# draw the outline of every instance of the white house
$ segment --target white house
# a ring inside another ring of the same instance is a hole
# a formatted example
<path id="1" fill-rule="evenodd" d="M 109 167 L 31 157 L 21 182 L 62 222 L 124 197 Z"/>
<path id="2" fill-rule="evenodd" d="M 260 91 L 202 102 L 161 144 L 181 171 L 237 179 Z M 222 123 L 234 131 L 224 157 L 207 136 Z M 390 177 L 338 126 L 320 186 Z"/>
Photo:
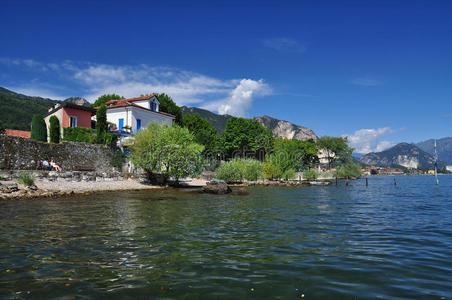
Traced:
<path id="1" fill-rule="evenodd" d="M 172 125 L 175 116 L 163 112 L 159 112 L 159 101 L 155 95 L 150 95 L 146 96 L 128 99 L 114 100 L 106 102 L 107 114 L 107 121 L 114 124 L 118 130 L 121 130 L 125 127 L 131 129 L 131 133 L 134 134 L 142 128 L 146 128 L 150 122 L 157 122 L 160 124 L 166 123 Z"/>

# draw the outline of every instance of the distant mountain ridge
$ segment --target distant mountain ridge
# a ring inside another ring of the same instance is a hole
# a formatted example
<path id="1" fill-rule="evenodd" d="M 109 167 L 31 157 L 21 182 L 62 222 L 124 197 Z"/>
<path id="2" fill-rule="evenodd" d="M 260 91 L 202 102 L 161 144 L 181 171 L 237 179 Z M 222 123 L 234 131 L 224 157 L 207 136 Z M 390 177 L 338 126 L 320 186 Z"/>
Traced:
<path id="1" fill-rule="evenodd" d="M 439 159 L 443 161 L 449 165 L 452 165 L 452 137 L 447 137 L 436 140 L 437 144 L 437 151 Z M 424 141 L 416 144 L 419 148 L 428 153 L 432 155 L 434 154 L 434 144 L 435 140 L 434 139 L 431 139 Z"/>
<path id="2" fill-rule="evenodd" d="M 376 153 L 369 153 L 365 155 L 359 159 L 360 162 L 369 165 L 374 165 L 378 166 L 389 167 L 395 165 L 400 165 L 409 168 L 415 168 L 426 169 L 433 168 L 435 160 L 432 155 L 424 151 L 415 145 L 407 143 L 399 143 L 393 147 L 384 151 Z M 445 166 L 445 162 L 439 162 L 439 167 L 442 168 Z"/>
<path id="3" fill-rule="evenodd" d="M 80 97 L 71 97 L 64 100 L 64 102 L 66 102 L 74 104 L 81 106 L 91 107 L 91 103 L 85 99 Z"/>
<path id="4" fill-rule="evenodd" d="M 216 129 L 219 135 L 220 135 L 224 132 L 226 125 L 227 121 L 233 116 L 227 115 L 220 115 L 204 109 L 193 107 L 182 106 L 181 109 L 183 114 L 198 114 L 202 117 L 208 120 Z"/>

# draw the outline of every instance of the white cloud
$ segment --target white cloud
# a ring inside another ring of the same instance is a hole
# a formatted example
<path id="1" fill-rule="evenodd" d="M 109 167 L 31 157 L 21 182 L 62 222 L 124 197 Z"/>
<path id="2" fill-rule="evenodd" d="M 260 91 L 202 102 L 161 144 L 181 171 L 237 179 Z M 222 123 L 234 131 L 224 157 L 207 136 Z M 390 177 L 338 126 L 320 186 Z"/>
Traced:
<path id="1" fill-rule="evenodd" d="M 306 46 L 305 46 L 301 44 L 297 41 L 293 39 L 287 38 L 270 38 L 272 39 L 267 39 L 262 41 L 263 45 L 268 48 L 281 52 L 289 52 L 302 53 L 306 51 Z"/>
<path id="2" fill-rule="evenodd" d="M 247 115 L 247 113 L 252 106 L 254 98 L 257 96 L 263 96 L 271 94 L 271 89 L 262 79 L 257 81 L 250 79 L 242 79 L 232 91 L 230 92 L 229 97 L 219 101 L 213 102 L 203 106 L 203 108 L 214 110 L 218 111 L 219 114 L 226 114 L 243 117 Z"/>
<path id="3" fill-rule="evenodd" d="M 356 78 L 351 81 L 352 84 L 362 86 L 378 86 L 383 84 L 383 82 L 376 80 L 368 78 Z"/>
<path id="4" fill-rule="evenodd" d="M 387 149 L 394 145 L 395 143 L 388 141 L 381 141 L 382 137 L 396 132 L 389 127 L 383 127 L 385 128 L 371 129 L 362 129 L 355 131 L 355 133 L 351 135 L 343 135 L 348 138 L 349 146 L 355 148 L 355 152 L 360 153 L 379 152 Z"/>
<path id="5" fill-rule="evenodd" d="M 77 93 L 92 102 L 99 96 L 106 93 L 114 93 L 126 97 L 134 97 L 153 92 L 166 93 L 172 97 L 178 105 L 186 105 L 195 104 L 213 109 L 220 113 L 226 113 L 239 116 L 246 115 L 252 104 L 255 97 L 268 95 L 271 91 L 268 85 L 261 80 L 243 79 L 232 79 L 224 80 L 189 71 L 168 67 L 155 67 L 144 64 L 136 65 L 113 65 L 66 61 L 59 63 L 44 63 L 28 60 L 0 58 L 0 63 L 9 65 L 20 66 L 34 70 L 39 70 L 41 82 L 37 84 L 29 81 L 26 86 L 21 86 L 20 90 L 24 93 L 31 93 L 42 96 L 47 95 L 61 98 L 47 90 L 42 90 L 42 81 L 47 76 L 58 74 L 59 80 L 63 80 L 65 85 L 72 87 L 76 85 L 78 89 Z"/>

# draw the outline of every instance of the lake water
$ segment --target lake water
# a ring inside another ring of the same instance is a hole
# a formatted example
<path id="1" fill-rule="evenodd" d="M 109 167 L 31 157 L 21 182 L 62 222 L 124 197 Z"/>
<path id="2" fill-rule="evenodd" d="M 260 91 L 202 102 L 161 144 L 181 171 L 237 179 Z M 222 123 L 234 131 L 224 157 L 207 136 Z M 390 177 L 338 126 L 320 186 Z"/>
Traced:
<path id="1" fill-rule="evenodd" d="M 146 299 L 151 298 L 200 299 L 271 299 L 316 299 L 417 298 L 452 299 L 452 176 L 441 176 L 437 187 L 432 176 L 397 176 L 397 187 L 393 183 L 393 177 L 370 177 L 367 189 L 363 180 L 353 181 L 350 186 L 310 187 L 249 187 L 250 196 L 213 196 L 184 191 L 119 192 L 60 199 L 0 201 L 0 298 L 42 298 L 69 299 L 92 298 Z"/>

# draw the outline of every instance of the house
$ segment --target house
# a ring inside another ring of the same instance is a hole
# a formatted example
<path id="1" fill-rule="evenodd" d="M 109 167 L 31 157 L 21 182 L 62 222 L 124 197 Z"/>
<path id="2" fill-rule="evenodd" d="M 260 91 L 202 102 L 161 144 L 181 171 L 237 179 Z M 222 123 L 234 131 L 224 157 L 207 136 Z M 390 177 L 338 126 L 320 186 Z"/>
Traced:
<path id="1" fill-rule="evenodd" d="M 31 138 L 31 132 L 29 131 L 18 130 L 10 129 L 6 129 L 5 132 L 6 135 L 18 137 L 27 138 L 27 139 Z"/>
<path id="2" fill-rule="evenodd" d="M 149 123 L 154 122 L 161 124 L 165 123 L 172 125 L 173 120 L 175 120 L 175 116 L 159 111 L 159 107 L 160 103 L 155 95 L 149 95 L 135 98 L 116 100 L 112 100 L 105 103 L 107 111 L 107 121 L 114 124 L 114 126 L 119 132 L 127 128 L 133 135 L 142 128 L 146 128 Z"/>
<path id="3" fill-rule="evenodd" d="M 62 137 L 64 133 L 64 128 L 71 127 L 79 127 L 92 128 L 92 124 L 91 119 L 94 114 L 96 110 L 90 107 L 77 105 L 72 103 L 66 102 L 59 102 L 49 109 L 47 114 L 44 117 L 47 129 L 47 136 L 50 137 L 49 130 L 49 121 L 51 116 L 55 115 L 59 119 L 61 131 Z"/>

